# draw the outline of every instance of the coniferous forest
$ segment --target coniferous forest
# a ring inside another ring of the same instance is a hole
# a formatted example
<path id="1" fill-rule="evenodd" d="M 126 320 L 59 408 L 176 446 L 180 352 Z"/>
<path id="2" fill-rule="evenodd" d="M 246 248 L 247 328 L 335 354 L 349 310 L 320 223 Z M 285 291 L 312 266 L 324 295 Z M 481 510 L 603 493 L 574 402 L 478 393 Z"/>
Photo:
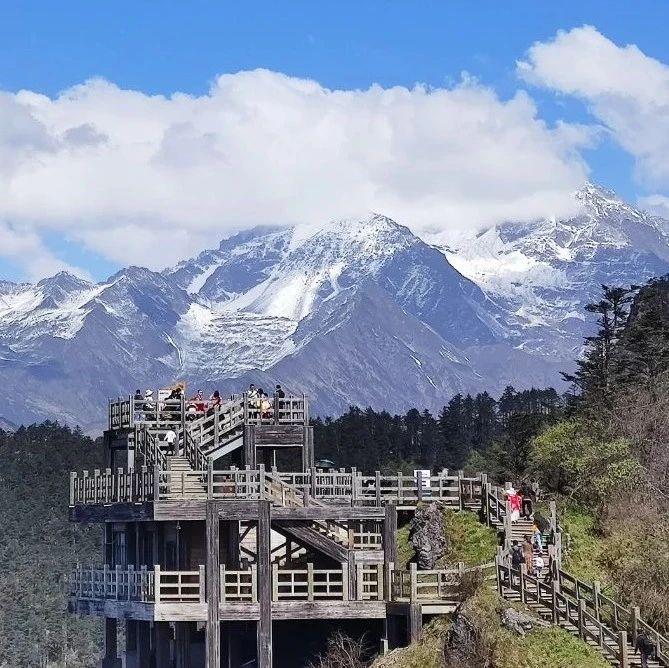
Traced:
<path id="1" fill-rule="evenodd" d="M 564 531 L 570 535 L 567 568 L 586 579 L 597 579 L 622 601 L 641 606 L 644 618 L 661 629 L 669 629 L 669 519 L 666 500 L 669 493 L 669 278 L 660 278 L 640 288 L 627 289 L 603 286 L 601 299 L 587 309 L 597 329 L 585 343 L 585 352 L 574 373 L 565 377 L 572 389 L 563 395 L 552 389 L 516 390 L 510 386 L 497 398 L 486 393 L 445 398 L 443 409 L 436 415 L 415 408 L 400 416 L 352 407 L 342 416 L 314 420 L 317 458 L 330 459 L 338 466 L 392 472 L 417 468 L 481 469 L 500 481 L 535 477 L 546 495 L 559 501 Z M 69 471 L 99 467 L 100 445 L 77 431 L 51 422 L 0 433 L 0 463 L 4 483 L 0 486 L 0 586 L 4 594 L 0 601 L 0 666 L 91 666 L 102 636 L 95 619 L 76 619 L 66 614 L 65 577 L 76 562 L 96 563 L 101 554 L 99 527 L 84 527 L 67 522 Z"/>

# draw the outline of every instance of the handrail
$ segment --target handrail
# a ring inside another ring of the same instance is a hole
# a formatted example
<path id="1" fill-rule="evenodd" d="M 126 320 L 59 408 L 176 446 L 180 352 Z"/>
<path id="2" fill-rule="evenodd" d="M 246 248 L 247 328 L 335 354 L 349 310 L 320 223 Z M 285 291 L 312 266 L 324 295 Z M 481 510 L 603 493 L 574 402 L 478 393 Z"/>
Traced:
<path id="1" fill-rule="evenodd" d="M 497 572 L 498 586 L 501 594 L 507 589 L 518 592 L 523 603 L 533 600 L 549 608 L 555 624 L 563 619 L 576 627 L 581 638 L 591 638 L 597 643 L 604 656 L 622 666 L 628 666 L 628 639 L 634 647 L 638 632 L 643 629 L 654 642 L 656 649 L 656 658 L 663 666 L 669 666 L 669 640 L 641 618 L 638 608 L 627 609 L 609 597 L 602 594 L 599 582 L 588 583 L 559 568 L 554 570 L 549 568 L 548 575 L 550 582 L 543 582 L 527 573 L 524 565 L 517 569 L 505 564 L 503 558 L 497 557 Z"/>
<path id="2" fill-rule="evenodd" d="M 388 503 L 403 505 L 414 505 L 419 502 L 439 501 L 449 506 L 460 507 L 470 498 L 468 493 L 457 495 L 457 476 L 442 474 L 429 477 L 432 491 L 428 493 L 413 477 L 400 474 L 393 476 L 363 476 L 357 471 L 324 472 L 313 469 L 306 472 L 282 473 L 273 470 L 232 468 L 224 470 L 214 470 L 209 461 L 187 434 L 184 446 L 193 471 L 170 471 L 167 459 L 156 444 L 147 448 L 147 452 L 152 451 L 160 464 L 127 469 L 85 471 L 81 473 L 71 473 L 70 505 L 99 504 L 122 502 L 136 503 L 177 497 L 185 499 L 268 499 L 278 505 L 297 507 L 330 503 L 343 503 L 356 506 L 382 506 Z"/>
<path id="3" fill-rule="evenodd" d="M 118 566 L 114 568 L 106 566 L 99 568 L 77 566 L 68 579 L 69 595 L 77 598 L 94 600 L 107 599 L 160 603 L 180 603 L 205 602 L 205 570 L 203 565 L 196 570 L 167 571 L 156 565 L 150 570 L 144 566 L 140 569 L 136 569 L 131 565 L 125 568 Z"/>

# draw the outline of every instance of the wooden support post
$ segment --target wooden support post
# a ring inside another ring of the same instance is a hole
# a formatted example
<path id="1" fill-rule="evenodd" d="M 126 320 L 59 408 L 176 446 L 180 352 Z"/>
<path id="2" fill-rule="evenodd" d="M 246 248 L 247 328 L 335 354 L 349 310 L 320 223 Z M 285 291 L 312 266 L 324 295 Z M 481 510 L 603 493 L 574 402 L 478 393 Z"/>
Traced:
<path id="1" fill-rule="evenodd" d="M 408 642 L 410 643 L 419 642 L 421 637 L 422 625 L 422 612 L 421 605 L 417 603 L 411 603 L 408 608 Z"/>
<path id="2" fill-rule="evenodd" d="M 525 592 L 526 586 L 525 578 L 527 570 L 526 564 L 522 563 L 520 567 L 520 597 L 521 603 L 526 603 L 526 590 Z"/>
<path id="3" fill-rule="evenodd" d="M 397 562 L 397 508 L 393 503 L 388 503 L 385 507 L 385 514 L 383 530 L 383 537 L 384 559 L 387 562 Z"/>
<path id="4" fill-rule="evenodd" d="M 220 588 L 220 521 L 218 503 L 214 501 L 207 501 L 206 506 L 206 548 L 207 552 L 206 577 L 207 618 L 205 649 L 206 657 L 205 668 L 220 668 L 220 629 L 219 610 Z"/>
<path id="5" fill-rule="evenodd" d="M 417 583 L 417 564 L 413 561 L 410 565 L 410 600 L 412 603 L 416 601 L 418 596 Z"/>
<path id="6" fill-rule="evenodd" d="M 250 466 L 251 469 L 255 469 L 257 465 L 256 434 L 255 426 L 246 424 L 244 427 L 243 440 L 244 460 L 243 464 Z"/>
<path id="7" fill-rule="evenodd" d="M 579 636 L 582 640 L 585 639 L 585 622 L 586 602 L 584 599 L 580 599 L 578 603 L 578 626 Z"/>
<path id="8" fill-rule="evenodd" d="M 631 611 L 630 628 L 631 636 L 631 640 L 632 644 L 636 647 L 636 643 L 637 639 L 640 614 L 640 609 L 638 606 L 634 606 Z"/>
<path id="9" fill-rule="evenodd" d="M 141 668 L 151 665 L 151 629 L 150 622 L 138 621 L 136 622 L 137 634 L 137 666 Z"/>
<path id="10" fill-rule="evenodd" d="M 113 618 L 105 618 L 105 633 L 104 640 L 105 654 L 100 666 L 103 668 L 121 668 L 121 661 L 118 656 L 117 647 L 117 620 Z"/>
<path id="11" fill-rule="evenodd" d="M 595 616 L 598 621 L 600 621 L 600 606 L 601 584 L 599 581 L 593 581 L 593 601 Z"/>
<path id="12" fill-rule="evenodd" d="M 348 582 L 347 592 L 348 600 L 356 600 L 357 598 L 356 576 L 357 576 L 356 570 L 355 553 L 351 550 L 348 555 L 348 562 L 341 566 L 346 567 L 347 575 L 347 584 Z"/>
<path id="13" fill-rule="evenodd" d="M 175 622 L 175 650 L 176 668 L 189 668 L 190 664 L 190 642 L 192 623 L 190 622 Z"/>
<path id="14" fill-rule="evenodd" d="M 302 470 L 305 472 L 314 467 L 315 461 L 314 446 L 313 427 L 306 425 L 303 428 L 302 466 Z"/>
<path id="15" fill-rule="evenodd" d="M 258 592 L 259 604 L 259 619 L 257 629 L 257 668 L 272 668 L 272 575 L 270 562 L 271 558 L 271 509 L 269 501 L 259 501 L 257 535 Z"/>
<path id="16" fill-rule="evenodd" d="M 316 476 L 317 476 L 316 472 L 316 468 L 312 466 L 310 469 L 310 494 L 312 499 L 316 499 L 317 495 L 317 487 L 316 483 L 317 481 Z"/>
<path id="17" fill-rule="evenodd" d="M 351 506 L 355 506 L 357 498 L 357 480 L 358 482 L 357 473 L 357 468 L 352 466 L 351 471 Z"/>
<path id="18" fill-rule="evenodd" d="M 464 510 L 465 506 L 465 502 L 463 490 L 462 479 L 465 473 L 461 470 L 458 470 L 457 475 L 458 498 L 459 506 L 459 510 Z"/>
<path id="19" fill-rule="evenodd" d="M 552 622 L 555 626 L 559 624 L 559 609 L 558 604 L 559 584 L 555 581 L 553 581 L 552 584 L 551 598 L 552 608 Z"/>
<path id="20" fill-rule="evenodd" d="M 170 650 L 171 630 L 169 622 L 154 622 L 156 666 L 170 666 Z"/>
<path id="21" fill-rule="evenodd" d="M 125 649 L 125 668 L 140 668 L 138 661 L 138 648 L 137 627 L 138 621 L 127 619 L 125 623 L 126 648 Z M 177 668 L 188 668 L 188 666 L 177 666 Z"/>
<path id="22" fill-rule="evenodd" d="M 375 473 L 375 502 L 377 507 L 381 507 L 381 478 L 380 471 L 376 470 Z"/>
<path id="23" fill-rule="evenodd" d="M 626 631 L 620 631 L 618 638 L 618 664 L 619 668 L 629 668 L 630 666 L 628 652 L 627 635 Z"/>
<path id="24" fill-rule="evenodd" d="M 398 644 L 398 617 L 395 615 L 387 614 L 387 615 L 384 621 L 384 632 L 387 643 L 388 651 L 396 648 Z"/>

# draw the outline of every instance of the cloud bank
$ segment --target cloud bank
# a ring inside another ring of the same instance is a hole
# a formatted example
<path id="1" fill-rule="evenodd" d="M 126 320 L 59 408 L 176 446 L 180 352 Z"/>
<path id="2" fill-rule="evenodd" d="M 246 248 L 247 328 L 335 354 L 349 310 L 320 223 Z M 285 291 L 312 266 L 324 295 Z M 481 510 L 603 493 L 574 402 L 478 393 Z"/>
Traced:
<path id="1" fill-rule="evenodd" d="M 470 77 L 450 88 L 372 86 L 366 90 L 329 90 L 318 83 L 262 69 L 218 76 L 207 94 L 197 97 L 176 93 L 166 98 L 120 88 L 105 80 L 93 79 L 51 98 L 34 92 L 0 93 L 0 234 L 33 240 L 40 247 L 40 233 L 56 231 L 115 261 L 162 267 L 234 231 L 255 224 L 312 224 L 372 210 L 381 211 L 423 233 L 477 227 L 504 220 L 566 214 L 574 207 L 570 195 L 588 176 L 580 150 L 592 141 L 592 129 L 575 124 L 546 125 L 530 96 L 522 91 L 505 100 Z M 0 253 L 21 260 L 20 244 L 0 241 Z M 540 81 L 538 58 L 544 46 L 536 45 L 537 58 L 528 61 L 527 74 Z M 55 259 L 45 258 L 43 273 L 32 263 L 30 275 L 50 273 Z"/>
<path id="2" fill-rule="evenodd" d="M 525 60 L 518 62 L 518 74 L 527 81 L 563 94 L 577 97 L 586 102 L 592 114 L 610 133 L 614 140 L 635 159 L 636 180 L 646 188 L 660 190 L 669 188 L 669 66 L 645 54 L 635 45 L 618 46 L 591 26 L 584 26 L 566 32 L 561 30 L 552 41 L 534 44 L 529 50 Z M 669 199 L 658 194 L 646 197 L 645 203 L 649 206 L 669 213 Z"/>

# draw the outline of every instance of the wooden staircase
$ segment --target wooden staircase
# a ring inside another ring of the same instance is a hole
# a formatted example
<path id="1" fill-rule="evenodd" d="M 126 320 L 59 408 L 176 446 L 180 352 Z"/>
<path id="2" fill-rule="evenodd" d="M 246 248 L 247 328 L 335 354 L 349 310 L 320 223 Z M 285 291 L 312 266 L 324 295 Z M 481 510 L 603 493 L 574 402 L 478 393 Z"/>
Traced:
<path id="1" fill-rule="evenodd" d="M 621 668 L 637 668 L 641 666 L 641 656 L 634 651 L 634 642 L 636 631 L 645 628 L 658 647 L 659 659 L 648 660 L 649 668 L 669 667 L 669 657 L 661 651 L 668 642 L 638 617 L 638 610 L 634 609 L 631 613 L 611 599 L 602 595 L 597 586 L 584 583 L 561 569 L 561 551 L 559 546 L 553 546 L 550 553 L 554 561 L 549 567 L 547 579 L 528 575 L 523 565 L 520 570 L 512 569 L 506 549 L 498 556 L 496 565 L 499 592 L 505 599 L 523 603 L 541 617 L 563 628 L 581 639 L 596 650 L 612 665 Z M 500 490 L 488 491 L 484 501 L 489 524 L 498 530 L 503 529 L 508 533 L 506 546 L 517 540 L 520 545 L 532 532 L 533 521 L 521 519 L 509 526 L 508 507 L 499 497 Z M 546 539 L 544 535 L 543 547 L 545 555 Z M 556 533 L 557 541 L 561 541 L 560 533 Z"/>
<path id="2" fill-rule="evenodd" d="M 168 455 L 166 458 L 166 464 L 167 468 L 163 474 L 165 478 L 162 483 L 166 488 L 162 494 L 162 498 L 166 500 L 178 500 L 186 498 L 197 500 L 207 500 L 207 495 L 206 474 L 204 471 L 201 477 L 193 474 L 195 472 L 188 458 L 183 455 Z"/>
<path id="3" fill-rule="evenodd" d="M 621 668 L 641 668 L 641 656 L 635 652 L 631 638 L 624 636 L 625 645 L 621 647 L 620 634 L 583 612 L 579 613 L 577 607 L 567 604 L 561 606 L 561 613 L 556 616 L 553 609 L 553 599 L 548 594 L 547 590 L 536 582 L 534 578 L 525 576 L 522 600 L 521 593 L 515 588 L 502 586 L 502 595 L 507 600 L 524 604 L 544 620 L 554 623 L 581 639 L 598 652 L 612 665 Z M 649 668 L 661 668 L 667 664 L 649 658 L 648 664 Z M 520 577 L 517 571 L 516 578 Z"/>

